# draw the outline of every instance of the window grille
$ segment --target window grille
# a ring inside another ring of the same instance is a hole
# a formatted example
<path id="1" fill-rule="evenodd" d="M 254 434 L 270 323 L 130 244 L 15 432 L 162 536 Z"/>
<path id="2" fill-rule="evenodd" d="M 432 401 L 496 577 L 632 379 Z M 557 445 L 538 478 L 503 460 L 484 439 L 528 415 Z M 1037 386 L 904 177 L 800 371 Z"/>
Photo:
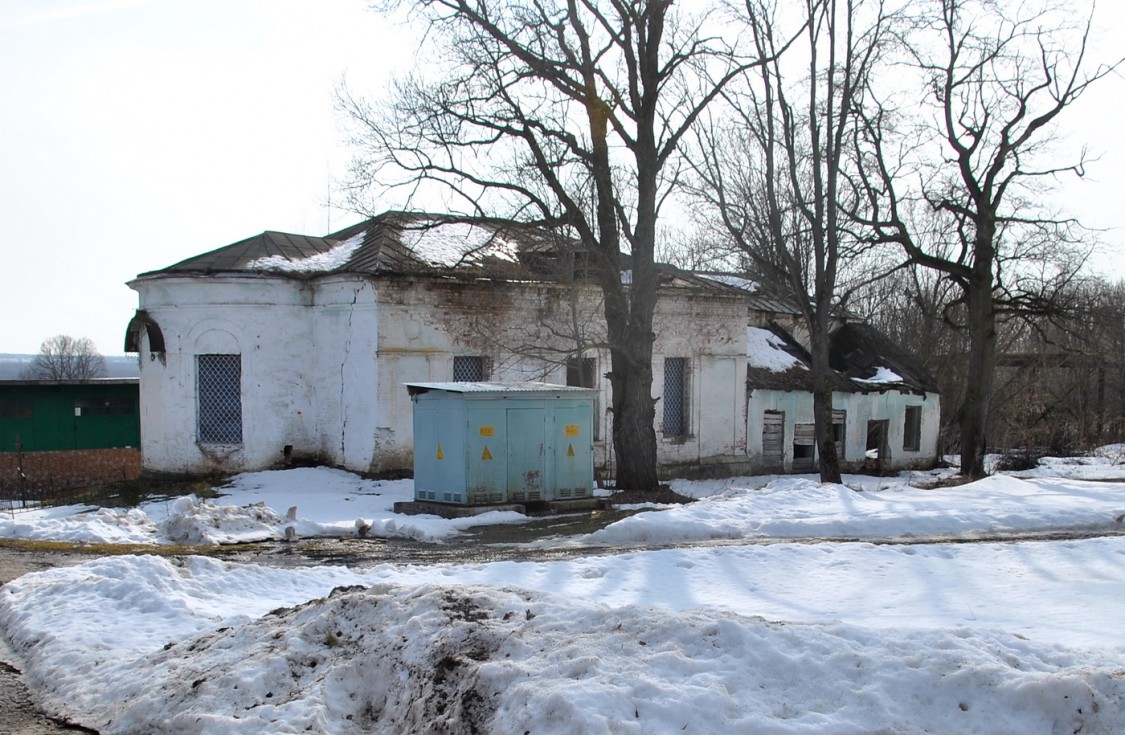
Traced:
<path id="1" fill-rule="evenodd" d="M 242 444 L 241 358 L 239 354 L 209 354 L 197 355 L 198 427 L 198 438 L 201 443 L 222 444 Z"/>
<path id="2" fill-rule="evenodd" d="M 482 382 L 488 379 L 487 359 L 482 356 L 455 356 L 453 360 L 453 382 Z"/>
<path id="3" fill-rule="evenodd" d="M 566 385 L 574 387 L 597 388 L 596 368 L 596 357 L 572 357 L 567 359 L 566 368 Z"/>
<path id="4" fill-rule="evenodd" d="M 921 418 L 921 406 L 909 406 L 905 408 L 903 449 L 907 451 L 920 451 Z"/>
<path id="5" fill-rule="evenodd" d="M 663 435 L 668 436 L 684 436 L 688 434 L 687 417 L 687 399 L 688 395 L 687 382 L 687 358 L 665 358 L 664 370 L 663 419 Z"/>

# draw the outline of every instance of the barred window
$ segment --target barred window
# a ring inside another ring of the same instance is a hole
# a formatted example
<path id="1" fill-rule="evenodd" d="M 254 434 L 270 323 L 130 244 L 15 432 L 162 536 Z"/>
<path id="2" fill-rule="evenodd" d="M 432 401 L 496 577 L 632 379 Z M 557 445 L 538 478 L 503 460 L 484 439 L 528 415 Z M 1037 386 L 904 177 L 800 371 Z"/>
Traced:
<path id="1" fill-rule="evenodd" d="M 664 365 L 663 424 L 663 435 L 668 436 L 679 437 L 688 435 L 688 388 L 687 384 L 688 374 L 688 359 L 680 357 L 672 358 L 665 358 Z"/>
<path id="2" fill-rule="evenodd" d="M 198 439 L 201 443 L 224 444 L 242 444 L 241 356 L 237 354 L 206 354 L 197 356 L 197 399 Z"/>
<path id="3" fill-rule="evenodd" d="M 488 379 L 488 366 L 486 358 L 482 356 L 454 356 L 453 363 L 453 382 L 482 382 Z"/>
<path id="4" fill-rule="evenodd" d="M 597 388 L 596 368 L 596 357 L 572 357 L 567 359 L 566 366 L 566 385 L 574 387 Z"/>
<path id="5" fill-rule="evenodd" d="M 904 434 L 903 449 L 907 451 L 920 451 L 921 421 L 921 406 L 909 406 L 905 408 L 904 425 Z"/>

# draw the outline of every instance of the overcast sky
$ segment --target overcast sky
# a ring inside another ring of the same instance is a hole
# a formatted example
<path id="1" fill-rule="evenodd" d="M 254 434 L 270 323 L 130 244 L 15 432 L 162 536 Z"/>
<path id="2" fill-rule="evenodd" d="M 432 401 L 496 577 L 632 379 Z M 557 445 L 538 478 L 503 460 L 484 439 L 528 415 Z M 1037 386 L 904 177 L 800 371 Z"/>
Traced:
<path id="1" fill-rule="evenodd" d="M 364 0 L 0 0 L 0 274 L 0 352 L 37 352 L 43 339 L 58 334 L 92 338 L 103 354 L 120 354 L 137 295 L 124 284 L 136 275 L 268 230 L 320 235 L 353 223 L 359 217 L 328 207 L 332 181 L 342 176 L 348 157 L 332 93 L 344 75 L 353 89 L 377 94 L 393 71 L 411 65 L 415 48 L 408 31 L 368 9 Z M 1102 159 L 1090 169 L 1089 180 L 1069 188 L 1061 202 L 1091 226 L 1122 228 L 1105 236 L 1110 252 L 1098 261 L 1099 269 L 1125 276 L 1125 149 L 1120 127 L 1125 114 L 1125 83 L 1115 77 L 1071 115 L 1073 141 L 1085 141 Z M 1125 30 L 1125 8 L 1102 1 L 1100 36 L 1120 38 Z"/>

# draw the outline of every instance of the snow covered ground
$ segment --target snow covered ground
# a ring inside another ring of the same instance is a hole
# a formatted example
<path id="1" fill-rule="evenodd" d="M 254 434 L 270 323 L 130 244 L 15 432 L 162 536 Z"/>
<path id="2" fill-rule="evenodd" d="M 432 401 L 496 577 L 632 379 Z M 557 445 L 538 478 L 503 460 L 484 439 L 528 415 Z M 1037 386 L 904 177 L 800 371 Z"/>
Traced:
<path id="1" fill-rule="evenodd" d="M 701 502 L 639 513 L 586 537 L 556 539 L 538 544 L 628 545 L 629 553 L 599 553 L 568 561 L 279 569 L 193 557 L 123 556 L 27 575 L 0 588 L 0 626 L 38 695 L 49 710 L 104 733 L 415 732 L 452 733 L 1125 733 L 1125 557 L 1125 484 L 1076 478 L 1121 479 L 1120 452 L 1110 448 L 1098 457 L 1047 462 L 1037 470 L 958 487 L 924 490 L 887 478 L 846 477 L 847 486 L 821 486 L 807 478 L 752 478 L 674 484 Z M 301 535 L 355 535 L 358 521 L 372 534 L 440 541 L 471 523 L 522 522 L 517 513 L 457 521 L 395 515 L 390 507 L 411 494 L 410 481 L 374 482 L 331 469 L 243 474 L 216 500 L 167 499 L 125 512 L 76 508 L 18 513 L 0 520 L 2 536 L 144 543 L 216 543 L 283 537 L 288 525 Z M 1088 538 L 961 543 L 981 536 L 1064 531 Z"/>

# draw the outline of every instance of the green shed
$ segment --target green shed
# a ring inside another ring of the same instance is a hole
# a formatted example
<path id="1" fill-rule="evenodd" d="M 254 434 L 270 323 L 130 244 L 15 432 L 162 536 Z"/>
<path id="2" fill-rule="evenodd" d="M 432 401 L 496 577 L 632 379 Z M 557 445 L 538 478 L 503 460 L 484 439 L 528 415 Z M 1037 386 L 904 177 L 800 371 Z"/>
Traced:
<path id="1" fill-rule="evenodd" d="M 22 380 L 0 381 L 0 452 L 14 452 L 18 449 L 26 452 L 140 447 L 140 429 L 138 405 L 139 380 L 135 378 L 83 381 L 56 381 Z"/>
<path id="2" fill-rule="evenodd" d="M 464 505 L 482 505 L 567 500 L 591 497 L 594 485 L 593 462 L 593 411 L 596 390 L 534 382 L 505 383 L 445 382 L 406 384 L 413 403 L 415 500 Z"/>

